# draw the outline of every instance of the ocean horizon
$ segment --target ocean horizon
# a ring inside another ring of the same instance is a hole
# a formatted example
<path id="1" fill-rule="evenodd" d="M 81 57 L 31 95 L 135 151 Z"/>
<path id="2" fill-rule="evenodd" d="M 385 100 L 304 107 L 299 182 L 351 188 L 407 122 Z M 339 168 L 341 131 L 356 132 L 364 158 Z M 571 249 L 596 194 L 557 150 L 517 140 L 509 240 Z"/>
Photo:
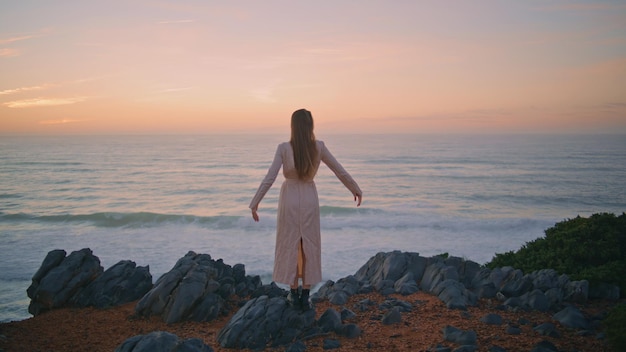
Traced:
<path id="1" fill-rule="evenodd" d="M 154 281 L 188 252 L 205 253 L 230 265 L 245 264 L 247 274 L 260 275 L 264 284 L 270 283 L 274 256 L 276 209 L 282 174 L 259 206 L 260 223 L 254 223 L 247 207 L 271 162 L 277 145 L 289 138 L 284 135 L 101 135 L 79 136 L 1 136 L 0 147 L 0 322 L 30 318 L 26 288 L 48 252 L 57 248 L 70 252 L 90 247 L 106 269 L 121 260 L 131 260 L 142 266 L 148 265 Z M 323 164 L 316 179 L 321 209 L 323 280 L 335 280 L 355 273 L 373 254 L 395 250 L 417 252 L 426 257 L 446 253 L 484 264 L 496 254 L 517 250 L 527 242 L 543 236 L 546 229 L 563 220 L 605 212 L 619 215 L 626 210 L 626 135 L 554 135 L 532 134 L 489 135 L 359 135 L 317 134 L 359 184 L 364 194 L 362 207 L 356 207 L 350 193 Z"/>

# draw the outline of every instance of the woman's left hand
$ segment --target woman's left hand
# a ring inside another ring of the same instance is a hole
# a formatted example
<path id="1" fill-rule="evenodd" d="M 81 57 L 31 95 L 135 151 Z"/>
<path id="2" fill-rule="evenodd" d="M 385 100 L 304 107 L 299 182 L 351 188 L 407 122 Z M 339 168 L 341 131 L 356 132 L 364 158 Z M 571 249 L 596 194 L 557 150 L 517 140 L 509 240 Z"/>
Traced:
<path id="1" fill-rule="evenodd" d="M 252 216 L 255 222 L 258 222 L 259 221 L 259 217 L 257 213 L 257 209 L 255 208 L 256 209 L 251 209 L 252 212 Z"/>

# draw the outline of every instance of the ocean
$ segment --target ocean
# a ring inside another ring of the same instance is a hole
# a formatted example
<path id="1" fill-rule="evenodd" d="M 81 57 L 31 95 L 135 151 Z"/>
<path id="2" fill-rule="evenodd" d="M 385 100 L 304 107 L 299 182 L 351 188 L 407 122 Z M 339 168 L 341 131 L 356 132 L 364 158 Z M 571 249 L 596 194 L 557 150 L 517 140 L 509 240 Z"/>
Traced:
<path id="1" fill-rule="evenodd" d="M 132 260 L 142 266 L 148 265 L 155 281 L 189 251 L 209 254 L 231 265 L 244 263 L 247 274 L 260 275 L 264 284 L 270 283 L 274 254 L 276 210 L 281 174 L 259 207 L 260 223 L 254 223 L 247 207 L 272 160 L 277 145 L 289 137 L 280 135 L 216 135 L 140 136 L 0 136 L 0 322 L 30 318 L 26 289 L 49 250 L 63 249 L 69 252 L 90 247 L 106 269 L 121 260 Z M 605 212 L 620 214 L 626 210 L 626 135 L 333 135 L 318 136 L 361 186 L 364 194 L 362 207 L 357 208 L 350 193 L 323 164 L 316 179 L 321 208 L 323 279 L 332 281 L 354 273 L 377 252 L 397 250 L 417 252 L 426 257 L 446 253 L 484 264 L 496 254 L 516 250 L 526 243 L 544 235 L 544 230 L 565 219 Z"/>

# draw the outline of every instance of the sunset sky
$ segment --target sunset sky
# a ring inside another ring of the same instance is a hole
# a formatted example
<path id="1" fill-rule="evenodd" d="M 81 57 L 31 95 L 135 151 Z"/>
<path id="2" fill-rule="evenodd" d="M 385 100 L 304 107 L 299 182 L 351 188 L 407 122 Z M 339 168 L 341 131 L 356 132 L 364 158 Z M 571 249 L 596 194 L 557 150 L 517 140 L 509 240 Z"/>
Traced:
<path id="1" fill-rule="evenodd" d="M 302 107 L 312 110 L 318 133 L 626 133 L 626 1 L 399 1 L 206 1 L 125 0 L 121 1 L 22 0 L 0 2 L 0 134 L 27 134 L 286 133 L 291 112 Z"/>

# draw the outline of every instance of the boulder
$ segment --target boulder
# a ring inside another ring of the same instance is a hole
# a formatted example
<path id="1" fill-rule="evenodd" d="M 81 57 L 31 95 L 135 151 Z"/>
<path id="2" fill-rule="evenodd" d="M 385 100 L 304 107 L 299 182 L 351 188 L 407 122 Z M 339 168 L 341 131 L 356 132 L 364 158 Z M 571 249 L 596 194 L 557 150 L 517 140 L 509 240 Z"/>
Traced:
<path id="1" fill-rule="evenodd" d="M 155 331 L 145 335 L 137 335 L 126 340 L 119 346 L 115 350 L 115 352 L 213 352 L 212 348 L 204 343 L 200 338 L 191 338 L 183 340 L 171 333 L 162 331 Z"/>
<path id="2" fill-rule="evenodd" d="M 152 287 L 152 276 L 149 271 L 149 267 L 136 266 L 136 263 L 128 260 L 122 260 L 107 270 L 88 285 L 72 300 L 79 307 L 93 306 L 99 308 L 104 308 L 116 306 L 137 300 L 147 293 Z"/>
<path id="3" fill-rule="evenodd" d="M 583 314 L 579 309 L 572 305 L 565 306 L 565 308 L 553 315 L 553 318 L 564 326 L 571 328 L 587 330 L 590 326 L 589 321 L 585 318 Z"/>
<path id="4" fill-rule="evenodd" d="M 138 316 L 160 316 L 168 324 L 186 320 L 201 321 L 210 321 L 222 314 L 228 314 L 229 310 L 228 300 L 236 293 L 236 287 L 245 287 L 245 291 L 256 291 L 256 285 L 260 284 L 260 280 L 245 275 L 245 270 L 242 265 L 238 265 L 235 270 L 220 259 L 214 261 L 209 254 L 200 254 L 190 251 L 184 257 L 180 258 L 171 270 L 160 277 L 150 291 L 144 295 L 135 307 L 135 311 Z"/>
<path id="5" fill-rule="evenodd" d="M 73 298 L 81 292 L 84 288 L 98 277 L 103 271 L 99 258 L 93 255 L 92 251 L 88 248 L 73 252 L 67 256 L 65 250 L 54 250 L 48 253 L 40 268 L 35 274 L 32 279 L 32 283 L 27 290 L 27 294 L 31 301 L 28 308 L 29 312 L 35 316 L 52 309 L 69 305 Z"/>
<path id="6" fill-rule="evenodd" d="M 444 337 L 444 340 L 452 342 L 461 345 L 476 345 L 477 341 L 477 336 L 476 332 L 472 330 L 464 331 L 454 327 L 448 325 L 442 329 Z"/>
<path id="7" fill-rule="evenodd" d="M 228 323 L 218 332 L 217 341 L 223 348 L 246 349 L 262 349 L 269 345 L 274 347 L 290 345 L 304 336 L 318 333 L 319 328 L 315 325 L 315 309 L 304 311 L 292 308 L 288 303 L 285 297 L 275 297 L 262 296 L 250 300 L 232 316 Z"/>

